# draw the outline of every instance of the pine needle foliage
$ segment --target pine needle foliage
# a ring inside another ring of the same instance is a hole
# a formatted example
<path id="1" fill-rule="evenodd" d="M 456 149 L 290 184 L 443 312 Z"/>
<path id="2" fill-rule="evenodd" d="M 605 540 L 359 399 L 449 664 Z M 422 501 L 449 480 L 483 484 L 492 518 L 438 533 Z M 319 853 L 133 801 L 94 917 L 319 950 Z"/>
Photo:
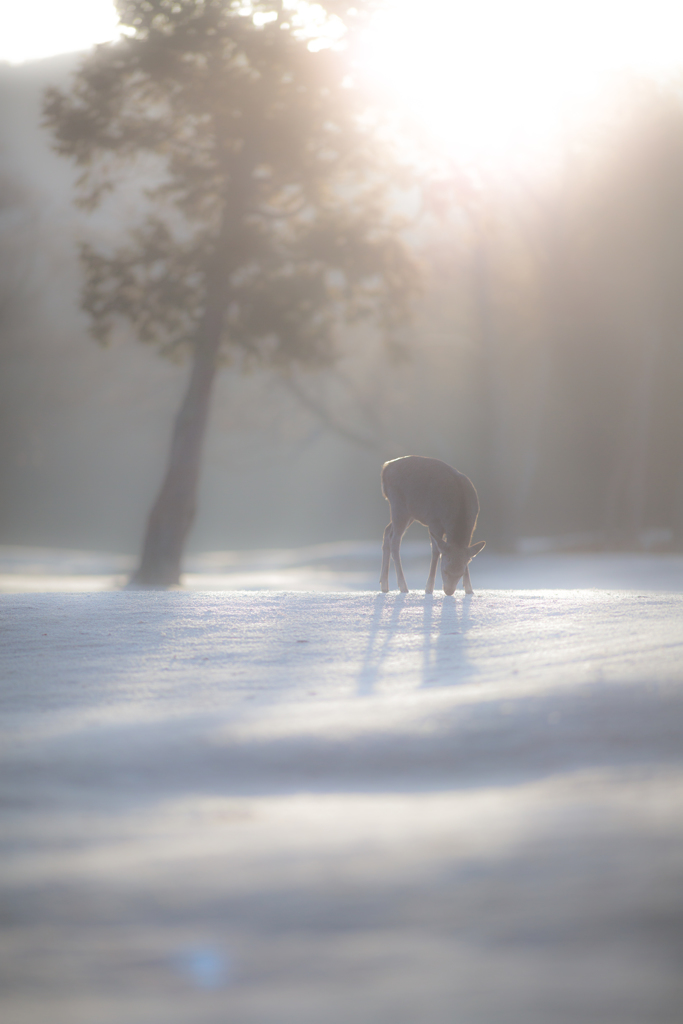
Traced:
<path id="1" fill-rule="evenodd" d="M 81 169 L 79 203 L 92 210 L 135 170 L 135 162 L 146 153 L 163 158 L 164 181 L 148 193 L 154 210 L 116 253 L 105 253 L 85 244 L 81 250 L 85 276 L 83 303 L 96 338 L 105 343 L 118 319 L 129 320 L 141 341 L 157 344 L 168 355 L 197 345 L 207 305 L 223 305 L 220 346 L 223 355 L 239 350 L 257 363 L 324 365 L 336 356 L 335 328 L 342 322 L 371 317 L 389 334 L 407 315 L 416 273 L 401 238 L 394 201 L 405 179 L 368 113 L 368 99 L 350 80 L 354 40 L 372 6 L 364 3 L 350 14 L 342 3 L 317 4 L 318 24 L 311 24 L 311 6 L 278 0 L 240 4 L 216 0 L 124 0 L 117 5 L 127 38 L 97 47 L 82 65 L 69 92 L 48 91 L 44 113 L 59 152 L 74 159 Z M 310 36 L 344 29 L 341 45 L 316 48 Z"/>
<path id="2" fill-rule="evenodd" d="M 417 276 L 395 211 L 397 191 L 407 185 L 406 173 L 393 158 L 369 96 L 353 82 L 355 46 L 360 32 L 381 0 L 359 0 L 353 8 L 336 0 L 118 0 L 124 39 L 96 47 L 79 68 L 68 93 L 52 88 L 45 97 L 45 120 L 58 150 L 79 166 L 78 202 L 92 211 L 138 175 L 146 159 L 162 168 L 155 185 L 147 189 L 148 212 L 114 252 L 84 244 L 81 254 L 84 270 L 83 308 L 89 313 L 94 337 L 105 344 L 119 320 L 130 322 L 138 338 L 170 356 L 191 354 L 192 366 L 187 392 L 175 423 L 166 475 L 150 516 L 135 584 L 161 586 L 178 583 L 182 552 L 195 512 L 201 453 L 214 377 L 220 361 L 238 357 L 242 366 L 271 365 L 286 373 L 293 366 L 324 367 L 338 356 L 340 324 L 373 319 L 389 339 L 408 314 Z"/>

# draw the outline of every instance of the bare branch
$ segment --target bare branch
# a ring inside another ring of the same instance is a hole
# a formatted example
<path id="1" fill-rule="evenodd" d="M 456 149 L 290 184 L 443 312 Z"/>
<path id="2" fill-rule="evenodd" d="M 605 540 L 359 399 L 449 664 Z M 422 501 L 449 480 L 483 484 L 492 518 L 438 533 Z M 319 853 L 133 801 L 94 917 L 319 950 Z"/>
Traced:
<path id="1" fill-rule="evenodd" d="M 315 415 L 327 428 L 359 446 L 366 449 L 377 449 L 377 443 L 373 438 L 358 433 L 339 421 L 323 404 L 311 396 L 291 374 L 284 374 L 280 377 L 284 385 L 301 403 L 304 407 Z"/>

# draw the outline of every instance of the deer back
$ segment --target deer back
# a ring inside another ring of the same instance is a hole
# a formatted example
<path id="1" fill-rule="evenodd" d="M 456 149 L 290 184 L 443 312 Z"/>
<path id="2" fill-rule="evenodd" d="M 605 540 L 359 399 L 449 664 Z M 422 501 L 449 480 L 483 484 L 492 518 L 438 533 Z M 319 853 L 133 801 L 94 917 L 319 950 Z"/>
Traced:
<path id="1" fill-rule="evenodd" d="M 470 544 L 479 511 L 479 504 L 475 488 L 469 478 L 440 460 L 417 456 L 407 456 L 384 463 L 381 476 L 383 493 L 391 505 L 393 520 L 395 513 L 403 512 L 427 527 L 440 539 L 445 535 L 448 542 L 466 546 Z"/>

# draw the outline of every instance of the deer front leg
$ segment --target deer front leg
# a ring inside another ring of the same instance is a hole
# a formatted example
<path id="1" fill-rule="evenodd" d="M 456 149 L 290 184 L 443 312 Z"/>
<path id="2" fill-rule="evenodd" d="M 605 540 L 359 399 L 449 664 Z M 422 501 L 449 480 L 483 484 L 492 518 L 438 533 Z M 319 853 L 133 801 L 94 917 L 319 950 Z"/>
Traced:
<path id="1" fill-rule="evenodd" d="M 471 584 L 469 572 L 469 566 L 466 566 L 463 575 L 463 587 L 466 594 L 470 595 L 474 594 Z"/>
<path id="2" fill-rule="evenodd" d="M 433 594 L 438 563 L 440 556 L 439 550 L 433 540 L 431 541 L 432 555 L 430 569 L 425 591 L 426 594 Z"/>
<path id="3" fill-rule="evenodd" d="M 383 593 L 389 592 L 390 545 L 393 530 L 391 521 L 385 529 L 383 537 L 383 553 L 380 580 L 380 587 Z"/>

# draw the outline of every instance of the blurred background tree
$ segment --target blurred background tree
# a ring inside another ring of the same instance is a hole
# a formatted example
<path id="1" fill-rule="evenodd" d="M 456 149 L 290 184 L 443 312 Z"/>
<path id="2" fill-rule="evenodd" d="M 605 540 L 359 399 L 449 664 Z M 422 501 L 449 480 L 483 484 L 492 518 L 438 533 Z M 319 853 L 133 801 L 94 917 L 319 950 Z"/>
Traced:
<path id="1" fill-rule="evenodd" d="M 82 64 L 69 91 L 48 90 L 44 118 L 54 134 L 58 151 L 74 159 L 83 170 L 79 183 L 81 205 L 92 210 L 103 203 L 131 169 L 158 179 L 145 193 L 152 209 L 131 231 L 125 243 L 108 252 L 86 244 L 81 248 L 85 279 L 83 300 L 95 337 L 106 344 L 120 317 L 130 322 L 139 338 L 173 357 L 188 349 L 193 360 L 189 384 L 175 424 L 166 474 L 150 515 L 135 584 L 177 585 L 185 542 L 195 514 L 201 455 L 215 375 L 221 358 L 239 360 L 244 367 L 271 363 L 287 375 L 292 365 L 327 366 L 336 360 L 338 324 L 374 318 L 389 336 L 407 316 L 416 273 L 402 237 L 394 202 L 401 175 L 367 116 L 367 101 L 352 85 L 349 62 L 351 34 L 335 12 L 343 12 L 353 25 L 362 19 L 358 8 L 349 13 L 335 0 L 309 9 L 276 0 L 261 0 L 245 5 L 215 0 L 122 0 L 117 7 L 128 36 L 118 43 L 99 46 Z M 331 45 L 342 28 L 347 38 L 343 53 Z"/>
<path id="2" fill-rule="evenodd" d="M 619 103 L 599 132 L 568 137 L 558 168 L 534 180 L 519 175 L 464 178 L 457 165 L 437 183 L 436 205 L 421 247 L 427 282 L 416 323 L 424 335 L 435 323 L 450 340 L 448 377 L 458 384 L 458 399 L 468 408 L 467 423 L 452 415 L 450 432 L 465 431 L 456 441 L 462 464 L 470 467 L 482 500 L 481 528 L 500 550 L 515 550 L 521 538 L 544 535 L 568 546 L 616 549 L 683 545 L 683 223 L 683 104 L 673 88 L 634 78 L 623 84 Z"/>
<path id="3" fill-rule="evenodd" d="M 97 50 L 69 87 L 76 57 L 0 70 L 0 170 L 41 214 L 29 298 L 18 286 L 3 330 L 0 527 L 5 540 L 131 550 L 140 533 L 163 457 L 168 420 L 182 399 L 180 373 L 157 355 L 192 353 L 208 279 L 198 260 L 217 251 L 223 181 L 210 120 L 233 107 L 210 107 L 209 122 L 196 115 L 198 104 L 232 96 L 253 104 L 249 132 L 231 115 L 223 139 L 233 161 L 232 141 L 244 138 L 264 153 L 248 178 L 243 244 L 255 247 L 228 284 L 234 291 L 217 357 L 226 367 L 216 378 L 199 514 L 189 542 L 194 549 L 277 546 L 379 537 L 387 516 L 377 477 L 383 460 L 411 452 L 443 458 L 471 476 L 481 494 L 480 526 L 491 550 L 538 550 L 543 547 L 664 550 L 683 546 L 683 251 L 683 109 L 679 80 L 624 76 L 610 101 L 567 129 L 544 162 L 482 166 L 433 154 L 420 131 L 391 135 L 354 65 L 360 20 L 329 3 L 308 38 L 302 25 L 278 28 L 284 9 L 266 4 L 247 17 L 229 7 L 228 25 L 244 35 L 245 63 L 215 73 L 229 84 L 222 91 L 208 82 L 210 50 L 184 48 L 196 15 L 225 7 L 192 4 L 192 18 L 156 34 L 140 23 L 126 43 Z M 62 88 L 52 99 L 66 146 L 81 147 L 82 200 L 94 186 L 116 183 L 87 217 L 70 204 L 73 162 L 51 155 L 36 126 L 39 94 L 50 80 Z M 85 244 L 86 296 L 92 324 L 113 340 L 106 351 L 85 342 L 86 318 L 75 309 L 81 273 L 70 260 L 76 237 Z M 421 282 L 412 325 L 398 326 L 415 281 L 410 259 L 419 265 Z M 334 39 L 344 14 L 348 50 L 316 50 L 314 38 Z M 1 222 L 15 252 L 17 226 L 34 222 L 15 208 Z M 410 190 L 391 153 L 396 141 L 413 167 Z M 269 89 L 240 77 L 253 59 Z M 266 155 L 284 139 L 290 163 Z M 409 231 L 397 232 L 397 211 L 412 215 Z M 192 175 L 192 194 L 186 205 L 182 173 Z M 142 53 L 151 66 L 126 77 Z M 268 121 L 269 96 L 285 104 Z M 133 330 L 154 344 L 130 347 Z M 172 8 L 141 6 L 145 17 L 158 13 Z M 356 233 L 342 233 L 346 212 Z"/>

